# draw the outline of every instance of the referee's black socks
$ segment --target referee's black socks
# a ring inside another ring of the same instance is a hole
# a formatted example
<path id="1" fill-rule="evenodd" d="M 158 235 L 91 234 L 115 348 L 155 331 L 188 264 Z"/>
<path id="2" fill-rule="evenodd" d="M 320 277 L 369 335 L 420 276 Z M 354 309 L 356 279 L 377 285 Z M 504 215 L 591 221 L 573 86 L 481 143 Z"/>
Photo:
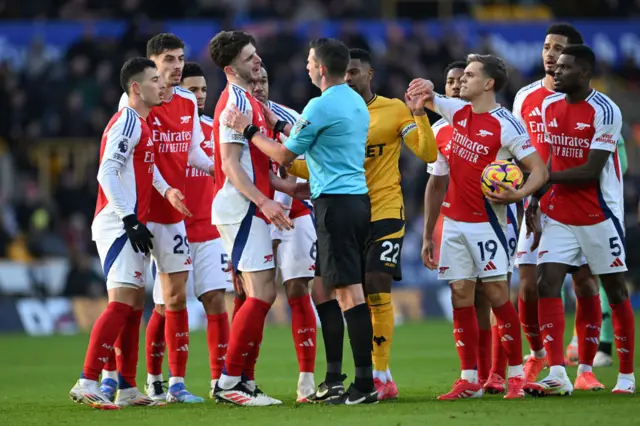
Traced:
<path id="1" fill-rule="evenodd" d="M 325 382 L 330 383 L 342 382 L 342 365 L 344 334 L 344 321 L 340 307 L 337 300 L 334 299 L 327 302 L 317 305 L 316 308 L 321 323 L 327 366 Z"/>
<path id="2" fill-rule="evenodd" d="M 367 303 L 363 303 L 352 308 L 344 312 L 344 316 L 346 320 L 355 366 L 355 379 L 354 384 L 357 389 L 362 392 L 370 392 L 374 390 L 372 357 L 373 343 L 373 328 L 370 313 Z"/>

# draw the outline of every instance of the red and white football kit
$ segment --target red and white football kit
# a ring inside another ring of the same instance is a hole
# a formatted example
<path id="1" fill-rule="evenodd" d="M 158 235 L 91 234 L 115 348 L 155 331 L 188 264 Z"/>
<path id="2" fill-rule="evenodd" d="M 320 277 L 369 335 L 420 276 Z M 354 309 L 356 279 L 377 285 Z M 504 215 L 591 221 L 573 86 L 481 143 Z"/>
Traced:
<path id="1" fill-rule="evenodd" d="M 548 202 L 546 223 L 543 228 L 538 255 L 538 264 L 555 263 L 579 267 L 584 255 L 593 274 L 602 276 L 626 271 L 623 196 L 623 183 L 617 147 L 622 125 L 620 108 L 603 93 L 593 90 L 584 101 L 570 104 L 563 93 L 551 95 L 544 100 L 541 110 L 545 127 L 545 140 L 550 145 L 552 173 L 579 167 L 587 162 L 591 150 L 599 150 L 610 153 L 597 181 L 572 184 L 553 184 Z M 563 339 L 565 324 L 562 298 L 539 298 L 538 313 L 541 335 L 551 368 L 563 365 Z M 602 317 L 599 296 L 578 298 L 578 314 L 575 325 L 579 340 L 579 364 L 590 366 L 598 348 L 598 341 Z M 613 326 L 619 360 L 619 373 L 632 376 L 634 369 L 634 316 L 629 298 L 619 303 L 611 303 Z M 634 393 L 633 376 L 624 381 L 620 376 L 614 392 Z M 557 377 L 547 383 L 558 383 Z"/>
<path id="2" fill-rule="evenodd" d="M 436 138 L 438 153 L 436 161 L 428 164 L 427 171 L 430 175 L 437 176 L 449 176 L 449 169 L 448 158 L 450 154 L 451 144 L 451 137 L 453 133 L 453 127 L 448 124 L 443 118 L 432 125 L 433 132 Z M 515 204 L 508 205 L 507 216 L 507 242 L 510 261 L 510 266 L 509 273 L 513 269 L 517 243 L 518 228 Z M 440 253 L 440 247 L 442 239 L 442 232 L 444 220 L 444 216 L 440 215 L 436 224 L 433 235 L 435 249 L 434 254 L 435 261 L 439 263 Z"/>
<path id="3" fill-rule="evenodd" d="M 100 152 L 100 164 L 98 172 L 99 189 L 94 219 L 92 225 L 92 235 L 97 247 L 108 289 L 119 287 L 144 287 L 150 258 L 142 253 L 135 253 L 125 233 L 122 218 L 135 213 L 141 222 L 146 224 L 149 218 L 152 193 L 156 192 L 153 187 L 154 165 L 154 147 L 147 124 L 132 108 L 126 106 L 113 116 L 106 127 L 102 137 Z"/>
<path id="4" fill-rule="evenodd" d="M 166 187 L 176 188 L 184 194 L 186 190 L 186 169 L 188 164 L 206 173 L 213 163 L 200 147 L 204 137 L 200 123 L 195 96 L 189 91 L 176 86 L 172 89 L 171 98 L 162 104 L 151 109 L 147 121 L 155 147 L 155 158 L 157 170 L 166 183 Z M 157 192 L 152 195 L 148 229 L 154 234 L 154 247 L 152 254 L 155 269 L 161 273 L 170 273 L 192 270 L 192 261 L 184 221 L 184 215 L 177 211 L 164 197 L 164 193 Z M 123 94 L 120 103 L 121 108 L 127 101 L 127 95 Z"/>
<path id="5" fill-rule="evenodd" d="M 618 106 L 605 95 L 594 89 L 586 100 L 575 104 L 569 104 L 562 93 L 551 95 L 543 101 L 542 112 L 546 130 L 546 139 L 551 148 L 552 172 L 574 168 L 586 164 L 590 150 L 604 150 L 612 153 L 600 175 L 598 181 L 579 184 L 553 184 L 546 207 L 548 216 L 541 238 L 538 263 L 559 263 L 580 267 L 583 254 L 593 274 L 600 275 L 626 271 L 623 219 L 623 184 L 617 149 L 617 145 L 622 125 L 622 117 Z"/>
<path id="6" fill-rule="evenodd" d="M 550 156 L 550 146 L 545 140 L 544 124 L 542 114 L 542 103 L 549 96 L 556 93 L 545 88 L 543 80 L 539 80 L 522 88 L 516 95 L 513 107 L 513 115 L 523 124 L 527 131 L 534 147 L 546 164 Z M 516 257 L 516 266 L 521 264 L 530 265 L 536 265 L 538 258 L 538 249 L 532 251 L 530 250 L 534 237 L 532 233 L 527 239 L 527 234 L 526 225 L 520 229 Z M 551 191 L 544 195 L 540 201 L 540 207 L 543 219 L 541 224 L 544 224 L 547 212 L 546 208 Z M 581 265 L 586 264 L 586 259 L 583 257 Z M 528 198 L 525 202 L 525 208 L 528 203 Z"/>
<path id="7" fill-rule="evenodd" d="M 316 252 L 315 247 L 317 238 L 310 205 L 298 199 L 294 199 L 283 193 L 276 191 L 273 199 L 291 207 L 288 213 L 294 225 L 293 229 L 286 231 L 279 231 L 275 226 L 271 225 L 271 235 L 273 240 L 280 239 L 281 243 L 277 250 L 277 271 L 283 283 L 296 278 L 313 278 L 315 271 Z M 272 101 L 268 101 L 267 105 L 279 119 L 285 121 L 293 126 L 300 116 L 296 111 Z M 279 166 L 274 162 L 272 166 L 277 175 Z M 287 138 L 283 135 L 275 135 L 280 139 Z M 297 182 L 305 182 L 305 180 L 298 177 Z M 304 159 L 304 155 L 297 158 Z"/>
<path id="8" fill-rule="evenodd" d="M 256 147 L 247 141 L 242 134 L 224 125 L 221 118 L 226 108 L 234 105 L 244 114 L 253 117 L 253 123 L 266 135 L 267 126 L 258 101 L 242 87 L 230 82 L 220 96 L 215 109 L 214 122 L 215 187 L 212 208 L 212 222 L 219 231 L 226 251 L 231 257 L 232 264 L 236 270 L 247 272 L 261 271 L 274 268 L 273 252 L 268 220 L 256 206 L 236 188 L 223 172 L 220 154 L 220 145 L 231 143 L 243 145 L 240 163 L 243 169 L 256 186 L 262 193 L 271 198 L 273 193 L 270 181 L 270 159 Z"/>
<path id="9" fill-rule="evenodd" d="M 193 263 L 193 272 L 189 274 L 187 285 L 187 296 L 197 298 L 210 291 L 223 289 L 228 290 L 232 289 L 231 274 L 225 271 L 227 265 L 228 257 L 224 250 L 220 236 L 215 226 L 211 224 L 211 207 L 214 189 L 214 179 L 208 174 L 188 165 L 186 171 L 186 183 L 185 196 L 186 206 L 193 216 L 185 218 L 186 231 Z M 205 138 L 201 144 L 201 148 L 209 158 L 213 158 L 213 121 L 209 116 L 201 115 L 199 119 Z M 160 286 L 158 282 L 154 289 L 154 304 L 164 304 Z M 156 276 L 156 281 L 160 280 Z"/>
<path id="10" fill-rule="evenodd" d="M 489 113 L 473 114 L 470 104 L 458 99 L 437 96 L 434 100 L 435 109 L 453 128 L 448 160 L 450 171 L 450 182 L 441 213 L 445 216 L 439 266 L 439 279 L 452 281 L 464 279 L 470 280 L 505 275 L 510 271 L 510 252 L 507 237 L 507 207 L 488 202 L 481 191 L 480 180 L 484 168 L 493 161 L 514 158 L 520 160 L 535 152 L 523 127 L 508 110 L 499 107 Z"/>

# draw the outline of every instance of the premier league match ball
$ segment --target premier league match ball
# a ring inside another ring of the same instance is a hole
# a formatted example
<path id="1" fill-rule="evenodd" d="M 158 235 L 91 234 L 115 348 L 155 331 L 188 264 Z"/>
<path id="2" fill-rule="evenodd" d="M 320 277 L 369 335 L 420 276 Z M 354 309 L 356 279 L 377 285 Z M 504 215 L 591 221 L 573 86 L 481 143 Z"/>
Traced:
<path id="1" fill-rule="evenodd" d="M 494 194 L 504 192 L 503 188 L 493 183 L 493 181 L 498 181 L 510 185 L 516 189 L 520 188 L 523 182 L 524 178 L 522 171 L 517 165 L 509 161 L 503 160 L 498 160 L 487 165 L 482 174 L 481 179 L 481 189 L 485 195 L 490 193 Z"/>

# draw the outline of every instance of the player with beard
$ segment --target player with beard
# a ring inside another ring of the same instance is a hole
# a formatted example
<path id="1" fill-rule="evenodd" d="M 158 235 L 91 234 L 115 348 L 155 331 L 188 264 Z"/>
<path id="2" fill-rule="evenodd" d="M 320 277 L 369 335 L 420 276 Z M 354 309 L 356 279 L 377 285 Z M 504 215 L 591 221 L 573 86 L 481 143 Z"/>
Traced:
<path id="1" fill-rule="evenodd" d="M 423 239 L 422 257 L 424 265 L 431 269 L 436 269 L 439 261 L 439 248 L 441 241 L 444 216 L 439 213 L 445 197 L 449 180 L 449 170 L 448 159 L 450 152 L 453 129 L 443 118 L 432 126 L 438 146 L 438 156 L 437 161 L 428 165 L 428 172 L 430 176 L 425 189 L 425 225 Z M 481 289 L 481 280 L 476 281 L 475 306 L 479 330 L 478 359 L 478 380 L 486 392 L 494 394 L 505 392 L 506 388 L 504 379 L 508 361 L 506 353 L 501 343 L 496 320 L 491 311 L 491 306 Z M 445 70 L 445 95 L 452 98 L 460 98 L 460 82 L 467 62 L 459 61 L 449 64 Z M 515 210 L 515 205 L 511 204 L 507 212 L 508 220 L 508 230 L 507 239 L 511 264 L 513 264 L 517 242 L 517 222 Z M 508 273 L 508 281 L 510 284 L 511 272 Z"/>
<path id="2" fill-rule="evenodd" d="M 158 299 L 147 329 L 146 339 L 147 381 L 147 394 L 154 400 L 183 403 L 202 403 L 204 399 L 187 392 L 184 381 L 189 348 L 188 314 L 186 308 L 186 283 L 192 264 L 184 219 L 191 214 L 182 202 L 186 185 L 186 170 L 188 164 L 204 173 L 213 174 L 213 162 L 202 150 L 200 146 L 204 138 L 198 114 L 197 101 L 192 93 L 179 87 L 184 61 L 184 42 L 174 34 L 162 33 L 151 38 L 147 44 L 147 57 L 155 62 L 159 72 L 166 85 L 173 88 L 165 91 L 162 105 L 152 108 L 147 119 L 155 149 L 155 160 L 159 179 L 164 181 L 164 190 L 152 194 L 149 222 L 149 229 L 154 235 L 156 244 L 152 250 L 153 272 L 159 275 L 160 289 L 154 287 L 154 294 L 162 296 L 163 306 Z M 168 393 L 163 386 L 160 353 L 164 354 L 166 341 L 170 374 Z M 106 379 L 116 379 L 107 375 L 103 380 L 102 388 L 114 387 Z M 119 379 L 118 387 L 122 389 L 131 385 Z M 120 108 L 127 103 L 127 93 L 121 97 Z M 181 204 L 180 210 L 174 210 L 171 205 Z"/>
<path id="3" fill-rule="evenodd" d="M 289 230 L 294 225 L 285 212 L 285 206 L 273 200 L 273 188 L 294 196 L 297 188 L 305 188 L 278 178 L 271 172 L 270 159 L 251 142 L 252 136 L 260 131 L 268 131 L 261 105 L 250 93 L 252 81 L 259 79 L 261 59 L 257 53 L 253 36 L 241 31 L 222 31 L 211 40 L 209 47 L 212 60 L 224 72 L 228 82 L 217 103 L 214 117 L 215 193 L 212 208 L 212 221 L 219 229 L 226 251 L 230 254 L 234 270 L 240 274 L 247 299 L 234 315 L 224 371 L 214 388 L 214 395 L 217 400 L 248 406 L 260 406 L 282 404 L 279 400 L 269 397 L 256 388 L 254 378 L 250 376 L 243 380 L 242 372 L 254 372 L 267 314 L 276 297 L 274 257 L 269 224 L 273 224 L 279 229 Z M 251 124 L 242 133 L 226 125 L 225 115 L 233 108 L 248 116 Z"/>
<path id="4" fill-rule="evenodd" d="M 553 77 L 557 61 L 564 47 L 570 44 L 583 44 L 582 35 L 570 24 L 559 23 L 549 26 L 543 45 L 542 54 L 546 77 L 524 87 L 517 93 L 513 107 L 513 115 L 520 120 L 528 131 L 533 145 L 546 163 L 550 154 L 550 146 L 544 139 L 544 126 L 542 120 L 541 109 L 543 101 L 554 92 Z M 538 312 L 537 273 L 538 251 L 532 235 L 522 226 L 519 239 L 516 260 L 519 271 L 520 281 L 518 302 L 520 320 L 531 349 L 531 356 L 526 360 L 525 373 L 529 382 L 535 382 L 541 370 L 547 365 L 546 354 L 539 329 Z M 598 297 L 598 286 L 584 258 L 581 267 L 577 270 L 572 271 L 574 288 L 576 293 L 579 312 L 599 302 Z M 592 373 L 586 373 L 576 379 L 576 389 L 594 390 L 603 388 Z M 591 364 L 595 352 L 585 351 L 587 345 L 583 345 L 579 357 L 582 364 Z M 533 196 L 527 203 L 532 203 L 532 208 L 537 208 L 539 201 Z M 577 324 L 577 330 L 582 337 L 586 324 Z M 546 205 L 546 198 L 539 203 Z M 542 215 L 549 213 L 543 208 Z"/>
<path id="5" fill-rule="evenodd" d="M 489 300 L 498 323 L 501 340 L 508 357 L 508 399 L 524 397 L 523 387 L 526 383 L 522 366 L 521 337 L 518 316 L 509 298 L 508 274 L 510 270 L 509 250 L 506 235 L 508 205 L 519 201 L 541 187 L 547 179 L 546 167 L 532 146 L 524 129 L 509 112 L 496 103 L 495 96 L 507 83 L 508 77 L 504 62 L 495 56 L 471 54 L 468 58 L 468 64 L 462 77 L 460 95 L 465 101 L 433 94 L 433 83 L 420 79 L 412 81 L 408 90 L 408 96 L 431 95 L 425 106 L 443 116 L 453 128 L 449 158 L 450 182 L 442 209 L 445 219 L 439 265 L 439 278 L 449 280 L 452 293 L 455 341 L 461 363 L 461 379 L 455 382 L 452 391 L 439 397 L 440 400 L 481 397 L 483 392 L 476 369 L 479 339 L 478 323 L 474 306 L 476 281 L 480 278 L 485 295 Z M 495 183 L 503 188 L 504 192 L 484 195 L 478 182 L 485 167 L 493 161 L 515 157 L 531 174 L 529 180 L 518 190 L 502 183 Z"/>
<path id="6" fill-rule="evenodd" d="M 551 169 L 550 178 L 551 193 L 542 203 L 541 208 L 547 211 L 538 254 L 539 281 L 538 285 L 540 329 L 550 365 L 550 374 L 537 384 L 544 388 L 534 394 L 572 394 L 573 386 L 566 373 L 563 354 L 563 338 L 565 323 L 561 290 L 565 275 L 571 268 L 580 267 L 584 255 L 592 272 L 600 277 L 612 309 L 612 320 L 620 363 L 618 379 L 612 393 L 635 394 L 635 382 L 633 362 L 635 329 L 634 318 L 623 274 L 626 270 L 622 178 L 617 148 L 622 122 L 621 112 L 616 104 L 603 94 L 591 88 L 591 80 L 595 64 L 595 55 L 591 49 L 583 45 L 571 45 L 564 48 L 556 64 L 554 75 L 554 88 L 557 93 L 547 97 L 543 102 L 541 112 L 545 134 L 545 141 L 549 144 Z M 577 316 L 578 332 L 582 334 L 579 347 L 583 354 L 578 367 L 578 377 L 592 372 L 593 357 L 597 351 L 602 319 L 600 303 L 595 295 L 589 303 L 578 306 Z M 539 216 L 533 217 L 538 210 L 532 207 L 527 210 L 528 229 L 536 231 L 540 229 Z"/>

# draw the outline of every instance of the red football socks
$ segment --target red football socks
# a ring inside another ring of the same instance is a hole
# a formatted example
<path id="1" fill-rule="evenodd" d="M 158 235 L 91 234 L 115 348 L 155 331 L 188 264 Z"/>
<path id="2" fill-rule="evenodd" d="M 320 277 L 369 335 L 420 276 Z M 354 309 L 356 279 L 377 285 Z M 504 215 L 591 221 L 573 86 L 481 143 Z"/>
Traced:
<path id="1" fill-rule="evenodd" d="M 602 323 L 602 313 L 599 295 L 577 298 L 576 323 L 576 331 L 578 339 L 578 346 L 579 364 L 584 365 L 592 366 L 594 358 L 598 349 L 600 334 Z"/>
<path id="2" fill-rule="evenodd" d="M 116 340 L 133 310 L 132 306 L 117 302 L 110 302 L 95 323 L 92 329 L 85 359 L 83 373 L 83 378 L 90 380 L 97 381 L 104 366 L 114 354 L 113 348 Z"/>
<path id="3" fill-rule="evenodd" d="M 298 361 L 300 372 L 314 372 L 316 349 L 316 318 L 311 303 L 310 295 L 304 295 L 306 296 L 288 299 L 291 310 L 292 333 Z"/>
<path id="4" fill-rule="evenodd" d="M 226 355 L 229 338 L 229 325 L 228 314 L 226 312 L 216 315 L 207 315 L 207 340 L 209 351 L 211 376 L 213 380 L 219 379 L 224 365 L 224 360 Z"/>
<path id="5" fill-rule="evenodd" d="M 547 354 L 547 358 L 550 366 L 560 366 L 564 365 L 564 351 L 563 342 L 565 327 L 565 319 L 563 303 L 561 298 L 540 298 L 538 305 L 538 313 L 541 335 Z"/>
<path id="6" fill-rule="evenodd" d="M 454 337 L 457 350 L 461 365 L 461 370 L 472 370 L 476 368 L 478 353 L 479 331 L 475 307 L 471 306 L 472 307 L 456 308 L 453 309 L 454 332 Z"/>
<path id="7" fill-rule="evenodd" d="M 619 373 L 624 374 L 630 374 L 634 372 L 633 364 L 634 360 L 634 343 L 635 331 L 634 316 L 630 301 L 631 300 L 627 299 L 620 304 L 610 304 L 612 311 L 612 320 L 614 331 L 615 342 L 620 364 L 619 369 Z"/>
<path id="8" fill-rule="evenodd" d="M 169 370 L 172 377 L 185 377 L 188 358 L 189 342 L 189 332 L 188 313 L 186 308 L 178 311 L 165 310 L 165 340 L 167 345 Z"/>
<path id="9" fill-rule="evenodd" d="M 165 348 L 165 317 L 161 315 L 154 309 L 146 328 L 145 344 L 146 350 L 146 361 L 147 373 L 151 375 L 162 375 L 162 366 L 164 358 Z"/>
<path id="10" fill-rule="evenodd" d="M 492 346 L 492 331 L 480 329 L 479 332 L 479 344 L 477 365 L 478 369 L 478 378 L 481 383 L 486 382 L 489 377 L 491 368 Z"/>
<path id="11" fill-rule="evenodd" d="M 271 306 L 270 304 L 256 298 L 247 298 L 243 305 L 236 314 L 231 328 L 226 361 L 225 363 L 227 376 L 234 377 L 239 377 L 246 368 L 251 370 L 251 364 L 255 365 L 254 356 L 257 361 L 257 354 L 262 337 L 265 320 Z"/>
<path id="12" fill-rule="evenodd" d="M 540 331 L 538 319 L 538 299 L 525 301 L 519 296 L 518 301 L 519 318 L 524 333 L 529 343 L 530 349 L 534 351 L 541 351 L 544 347 Z"/>
<path id="13" fill-rule="evenodd" d="M 512 303 L 508 301 L 500 307 L 492 309 L 497 321 L 498 330 L 503 347 L 506 352 L 509 366 L 513 366 L 522 365 L 522 341 L 520 325 L 520 321 L 517 313 Z"/>
<path id="14" fill-rule="evenodd" d="M 501 340 L 501 339 L 497 324 L 492 327 L 491 340 L 492 338 L 492 359 L 491 374 L 496 374 L 502 378 L 506 378 L 506 372 L 508 359 L 506 351 L 503 346 Z"/>
<path id="15" fill-rule="evenodd" d="M 117 340 L 116 346 L 120 351 L 116 351 L 118 360 L 119 388 L 124 389 L 136 387 L 136 376 L 138 360 L 139 346 L 140 327 L 143 310 L 135 310 L 129 316 Z"/>

